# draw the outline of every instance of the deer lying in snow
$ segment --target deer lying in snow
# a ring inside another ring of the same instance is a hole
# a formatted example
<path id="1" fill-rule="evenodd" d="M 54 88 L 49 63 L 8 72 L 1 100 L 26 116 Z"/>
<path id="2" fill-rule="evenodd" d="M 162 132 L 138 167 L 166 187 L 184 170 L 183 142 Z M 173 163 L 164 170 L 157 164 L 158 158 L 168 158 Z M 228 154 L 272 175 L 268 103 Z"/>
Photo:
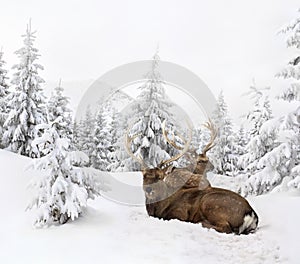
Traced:
<path id="1" fill-rule="evenodd" d="M 168 166 L 163 168 L 163 166 L 177 160 L 185 154 L 188 150 L 191 139 L 191 133 L 181 153 L 174 157 L 161 163 L 161 167 L 147 169 L 142 158 L 134 155 L 131 151 L 131 143 L 134 137 L 130 137 L 128 131 L 125 144 L 127 152 L 136 160 L 140 162 L 142 166 L 143 182 L 143 187 L 146 199 L 146 208 L 149 215 L 166 220 L 174 219 L 194 223 L 200 223 L 205 227 L 214 229 L 219 232 L 225 233 L 248 234 L 252 232 L 257 228 L 258 222 L 258 216 L 249 204 L 246 199 L 231 191 L 224 189 L 211 187 L 204 174 L 196 174 L 186 169 L 172 169 Z M 197 180 L 199 184 L 187 184 L 181 180 L 187 178 L 193 178 Z"/>

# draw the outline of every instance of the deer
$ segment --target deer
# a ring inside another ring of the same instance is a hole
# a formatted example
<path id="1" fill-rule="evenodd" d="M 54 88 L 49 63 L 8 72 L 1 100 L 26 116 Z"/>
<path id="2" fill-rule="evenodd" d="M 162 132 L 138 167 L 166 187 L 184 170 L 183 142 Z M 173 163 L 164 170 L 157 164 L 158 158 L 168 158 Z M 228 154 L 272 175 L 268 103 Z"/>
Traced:
<path id="1" fill-rule="evenodd" d="M 258 225 L 258 217 L 256 213 L 245 198 L 236 193 L 229 190 L 207 186 L 203 188 L 196 186 L 192 186 L 188 188 L 184 185 L 180 185 L 181 181 L 179 176 L 183 176 L 179 172 L 174 176 L 170 170 L 170 166 L 164 166 L 179 159 L 188 151 L 191 138 L 191 134 L 181 152 L 177 155 L 167 160 L 161 162 L 160 166 L 153 168 L 148 168 L 140 155 L 136 156 L 131 150 L 131 143 L 136 136 L 129 136 L 129 129 L 125 137 L 125 146 L 126 150 L 130 156 L 141 164 L 143 179 L 143 188 L 145 195 L 146 210 L 149 216 L 165 220 L 178 219 L 178 220 L 193 223 L 201 223 L 203 227 L 212 228 L 221 233 L 248 234 L 254 232 Z M 191 176 L 201 177 L 201 175 L 189 172 Z M 179 181 L 174 182 L 178 175 Z M 167 180 L 171 177 L 172 181 Z"/>

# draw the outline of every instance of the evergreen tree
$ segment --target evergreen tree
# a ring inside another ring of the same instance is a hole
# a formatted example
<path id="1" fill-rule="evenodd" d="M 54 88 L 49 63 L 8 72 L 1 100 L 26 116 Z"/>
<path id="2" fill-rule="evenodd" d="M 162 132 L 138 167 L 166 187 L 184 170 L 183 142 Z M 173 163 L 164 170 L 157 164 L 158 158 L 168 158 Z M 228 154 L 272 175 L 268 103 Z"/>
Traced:
<path id="1" fill-rule="evenodd" d="M 245 154 L 246 151 L 245 148 L 249 141 L 250 140 L 249 135 L 245 129 L 243 125 L 241 125 L 238 131 L 237 143 L 239 147 L 239 152 L 238 150 L 239 155 L 241 155 Z"/>
<path id="2" fill-rule="evenodd" d="M 71 145 L 74 150 L 81 150 L 82 146 L 80 143 L 80 136 L 82 133 L 82 131 L 81 122 L 78 122 L 76 119 L 73 123 L 72 128 L 72 136 Z"/>
<path id="3" fill-rule="evenodd" d="M 129 116 L 123 113 L 120 113 L 119 116 L 118 121 L 116 125 L 116 130 L 117 128 L 116 135 L 117 138 L 116 143 L 116 151 L 111 154 L 113 157 L 113 162 L 110 169 L 117 172 L 128 171 L 134 170 L 138 165 L 134 163 L 134 161 L 130 158 L 128 158 L 128 154 L 125 149 L 124 146 L 125 140 L 124 136 L 127 131 L 129 122 Z"/>
<path id="4" fill-rule="evenodd" d="M 300 100 L 300 29 L 300 15 L 299 17 L 281 30 L 281 32 L 287 35 L 286 41 L 287 47 L 295 50 L 295 54 L 293 58 L 283 70 L 277 74 L 277 77 L 286 79 L 287 87 L 285 87 L 279 95 L 277 99 L 282 99 L 288 102 L 292 102 L 293 101 L 298 103 L 295 110 L 286 114 L 279 119 L 278 129 L 279 137 L 278 139 L 279 143 L 276 153 L 280 155 L 280 159 L 277 159 L 277 163 L 276 172 L 280 173 L 281 179 L 288 177 L 293 179 L 287 183 L 288 187 L 296 188 L 300 188 L 300 178 L 298 173 L 300 164 L 300 108 L 299 104 Z M 271 169 L 275 169 L 273 165 Z"/>
<path id="5" fill-rule="evenodd" d="M 295 49 L 295 54 L 292 59 L 285 68 L 276 75 L 277 77 L 287 79 L 287 88 L 283 89 L 281 93 L 278 97 L 289 102 L 292 101 L 300 101 L 300 36 L 300 16 L 291 22 L 288 26 L 285 27 L 279 32 L 287 35 L 286 42 L 288 48 Z M 297 11 L 300 13 L 300 9 Z"/>
<path id="6" fill-rule="evenodd" d="M 7 71 L 4 67 L 6 63 L 5 62 L 3 59 L 3 52 L 1 49 L 0 54 L 0 148 L 4 147 L 3 146 L 1 142 L 2 142 L 2 139 L 4 131 L 3 126 L 5 121 L 7 117 L 8 111 L 9 113 L 9 109 L 7 106 L 8 101 L 7 103 L 9 93 L 8 88 L 9 87 L 7 83 L 8 78 L 7 75 Z"/>
<path id="7" fill-rule="evenodd" d="M 279 118 L 270 119 L 269 102 L 265 99 L 262 108 L 266 111 L 262 115 L 266 118 L 260 117 L 257 135 L 252 138 L 248 145 L 250 151 L 244 157 L 248 164 L 249 177 L 242 189 L 243 194 L 260 194 L 275 190 L 285 189 L 288 187 L 300 187 L 298 183 L 297 176 L 298 167 L 300 159 L 300 107 L 293 111 Z M 290 80 L 288 87 L 284 89 L 278 98 L 288 101 L 299 101 L 299 78 L 300 80 L 299 56 L 296 56 L 283 71 L 277 74 L 277 77 L 285 78 Z M 288 34 L 287 43 L 288 47 L 293 47 L 300 48 L 300 40 L 298 36 L 300 31 L 300 20 L 297 20 L 281 31 Z"/>
<path id="8" fill-rule="evenodd" d="M 211 152 L 212 153 L 210 156 L 215 169 L 215 173 L 222 174 L 229 176 L 234 176 L 236 172 L 237 160 L 237 155 L 234 142 L 236 137 L 233 130 L 233 125 L 228 115 L 227 105 L 224 99 L 223 93 L 221 92 L 218 98 L 217 107 L 213 114 L 213 122 L 218 130 L 218 135 L 215 141 L 215 145 Z"/>
<path id="9" fill-rule="evenodd" d="M 80 134 L 78 143 L 80 147 L 79 150 L 84 152 L 89 158 L 91 164 L 93 157 L 93 152 L 95 151 L 94 136 L 95 123 L 95 119 L 93 116 L 90 106 L 88 106 L 86 110 L 85 117 L 80 121 L 79 125 L 80 129 L 79 128 Z"/>
<path id="10" fill-rule="evenodd" d="M 68 97 L 63 94 L 64 90 L 61 86 L 61 81 L 58 86 L 54 89 L 48 102 L 48 118 L 49 122 L 52 122 L 58 118 L 56 117 L 62 117 L 62 122 L 66 125 L 58 131 L 61 137 L 67 137 L 71 139 L 72 137 L 72 117 L 71 113 L 72 113 L 71 109 L 67 106 L 69 106 L 69 97 Z"/>
<path id="11" fill-rule="evenodd" d="M 195 149 L 198 154 L 202 153 L 202 150 L 207 144 L 210 139 L 210 132 L 202 126 L 200 126 L 194 129 L 191 144 L 193 149 Z"/>
<path id="12" fill-rule="evenodd" d="M 241 156 L 239 161 L 248 179 L 241 186 L 240 191 L 243 195 L 247 195 L 251 194 L 258 195 L 269 191 L 277 184 L 280 179 L 277 173 L 270 169 L 268 163 L 275 158 L 268 159 L 274 154 L 272 154 L 278 145 L 277 140 L 277 128 L 273 128 L 274 122 L 268 96 L 264 95 L 264 90 L 268 90 L 270 88 L 265 88 L 261 89 L 256 87 L 255 84 L 250 87 L 250 91 L 247 93 L 254 101 L 254 109 L 248 113 L 247 120 L 250 126 L 249 132 L 250 136 L 249 141 L 245 148 L 245 154 Z"/>
<path id="13" fill-rule="evenodd" d="M 261 129 L 262 125 L 272 118 L 272 113 L 269 100 L 267 96 L 265 96 L 263 90 L 266 90 L 266 88 L 261 89 L 257 88 L 254 83 L 250 88 L 250 90 L 247 94 L 253 99 L 254 103 L 254 108 L 248 113 L 246 117 L 250 127 L 249 131 L 250 137 L 249 141 L 245 148 L 245 154 L 241 156 L 239 162 L 244 169 L 244 171 L 249 177 L 262 170 L 257 165 L 260 159 L 274 147 L 274 133 L 270 135 L 261 134 Z"/>
<path id="14" fill-rule="evenodd" d="M 92 154 L 92 166 L 97 169 L 104 171 L 107 171 L 110 164 L 110 157 L 109 153 L 113 150 L 111 149 L 112 141 L 112 136 L 111 117 L 112 113 L 111 112 L 111 106 L 108 102 L 101 106 L 96 118 L 94 133 L 94 140 L 93 142 L 95 146 L 94 151 Z"/>
<path id="15" fill-rule="evenodd" d="M 57 222 L 62 224 L 70 219 L 75 220 L 82 212 L 82 208 L 87 205 L 87 199 L 92 198 L 99 194 L 100 189 L 105 190 L 105 181 L 101 180 L 94 170 L 87 168 L 82 168 L 82 163 L 87 163 L 88 158 L 85 154 L 78 152 L 72 152 L 70 146 L 70 140 L 67 138 L 62 138 L 60 134 L 60 130 L 65 124 L 60 116 L 56 120 L 48 124 L 43 124 L 37 125 L 37 129 L 41 129 L 42 135 L 33 141 L 33 145 L 39 145 L 36 147 L 43 151 L 44 157 L 37 159 L 34 166 L 37 169 L 43 171 L 31 184 L 36 191 L 36 194 L 27 209 L 37 208 L 37 215 L 35 223 L 38 226 L 48 225 Z"/>
<path id="16" fill-rule="evenodd" d="M 99 115 L 97 120 L 95 126 L 98 124 L 97 132 L 102 130 L 101 134 L 108 134 L 104 143 L 99 145 L 99 141 L 97 135 L 100 133 L 95 133 L 94 139 L 98 141 L 95 145 L 102 146 L 103 157 L 106 162 L 106 166 L 105 170 L 112 171 L 112 172 L 119 171 L 126 171 L 131 170 L 132 159 L 129 159 L 127 153 L 124 148 L 124 133 L 126 132 L 128 125 L 128 117 L 125 110 L 123 111 L 123 107 L 133 102 L 133 98 L 119 90 L 111 94 L 109 98 L 106 99 L 104 104 L 101 106 L 98 114 L 106 112 L 101 119 Z M 92 159 L 97 158 L 95 159 L 99 159 L 99 155 L 97 157 L 97 151 L 94 151 Z M 130 166 L 125 168 L 125 167 L 126 164 Z M 96 127 L 94 131 L 96 132 Z M 120 113 L 119 110 L 122 110 Z M 106 145 L 104 149 L 104 145 Z"/>
<path id="17" fill-rule="evenodd" d="M 284 139 L 286 135 L 280 132 L 280 123 L 279 119 L 270 119 L 262 125 L 258 135 L 253 138 L 249 143 L 247 147 L 253 151 L 253 155 L 257 155 L 258 158 L 252 162 L 247 167 L 247 172 L 248 178 L 245 183 L 241 188 L 242 195 L 252 194 L 257 195 L 269 192 L 282 183 L 283 179 L 291 173 L 291 144 Z"/>
<path id="18" fill-rule="evenodd" d="M 109 147 L 109 151 L 108 155 L 109 163 L 108 170 L 113 172 L 117 171 L 121 164 L 122 159 L 120 159 L 118 154 L 120 151 L 119 140 L 124 138 L 123 137 L 124 126 L 122 126 L 122 122 L 120 120 L 120 113 L 114 108 L 112 109 L 111 124 L 111 146 Z"/>
<path id="19" fill-rule="evenodd" d="M 161 126 L 163 121 L 166 120 L 170 124 L 175 124 L 172 114 L 170 109 L 172 105 L 167 98 L 163 81 L 158 69 L 159 63 L 159 57 L 157 53 L 153 57 L 152 67 L 151 71 L 146 76 L 148 80 L 140 87 L 141 93 L 138 95 L 134 109 L 133 119 L 139 121 L 135 121 L 130 132 L 134 135 L 141 135 L 134 140 L 133 152 L 137 155 L 141 155 L 147 166 L 151 167 L 151 166 L 155 167 L 159 165 L 161 161 L 165 160 L 174 155 L 175 151 L 163 138 Z M 140 165 L 130 159 L 130 166 L 126 165 L 125 167 L 131 167 L 132 170 L 136 170 L 140 169 Z M 125 160 L 124 163 L 129 162 Z"/>
<path id="20" fill-rule="evenodd" d="M 265 88 L 257 88 L 256 84 L 253 80 L 253 84 L 254 85 L 250 86 L 250 91 L 245 94 L 245 95 L 249 95 L 251 99 L 253 99 L 254 106 L 251 110 L 247 115 L 247 120 L 250 124 L 251 126 L 250 135 L 253 137 L 259 134 L 259 131 L 262 125 L 267 121 L 272 118 L 272 113 L 268 96 L 264 95 L 264 90 L 269 90 L 270 88 L 269 87 Z"/>
<path id="21" fill-rule="evenodd" d="M 24 38 L 24 47 L 17 51 L 16 52 L 21 62 L 12 68 L 17 70 L 14 74 L 12 82 L 15 90 L 10 96 L 8 102 L 8 106 L 10 110 L 9 114 L 4 124 L 5 132 L 3 136 L 3 140 L 5 144 L 11 151 L 24 155 L 32 157 L 33 156 L 31 144 L 35 136 L 35 126 L 38 124 L 43 123 L 46 119 L 45 101 L 41 86 L 44 81 L 38 74 L 38 71 L 43 69 L 43 67 L 35 62 L 39 58 L 38 50 L 33 46 L 35 38 L 35 32 L 32 31 L 30 25 L 28 25 Z"/>
<path id="22" fill-rule="evenodd" d="M 244 171 L 245 168 L 244 167 L 245 165 L 241 163 L 241 156 L 245 155 L 246 153 L 246 147 L 250 140 L 249 135 L 245 129 L 243 125 L 239 127 L 239 129 L 236 135 L 235 135 L 236 137 L 234 141 L 235 141 L 236 150 L 237 156 L 237 169 L 239 173 L 243 171 Z"/>

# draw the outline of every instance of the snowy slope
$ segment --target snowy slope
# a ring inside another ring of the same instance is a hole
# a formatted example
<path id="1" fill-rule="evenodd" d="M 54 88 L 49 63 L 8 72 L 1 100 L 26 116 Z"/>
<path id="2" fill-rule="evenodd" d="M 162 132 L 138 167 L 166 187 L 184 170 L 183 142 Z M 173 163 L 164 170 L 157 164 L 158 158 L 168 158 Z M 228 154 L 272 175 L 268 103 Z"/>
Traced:
<path id="1" fill-rule="evenodd" d="M 135 207 L 129 207 L 115 203 L 101 197 L 90 202 L 85 214 L 76 221 L 60 226 L 54 226 L 47 229 L 33 229 L 31 213 L 25 212 L 26 203 L 30 196 L 30 190 L 26 189 L 27 183 L 35 172 L 23 170 L 31 163 L 29 159 L 9 153 L 0 150 L 0 162 L 1 166 L 0 205 L 1 212 L 0 225 L 0 263 L 136 263 L 251 263 L 299 263 L 296 255 L 300 240 L 300 232 L 298 226 L 300 211 L 300 194 L 288 195 L 267 195 L 251 199 L 250 201 L 260 217 L 260 228 L 256 233 L 246 236 L 227 235 L 218 233 L 213 230 L 204 229 L 200 225 L 180 222 L 176 220 L 164 221 L 148 217 L 143 206 Z M 136 185 L 141 185 L 140 173 L 114 175 L 125 181 L 137 179 Z"/>

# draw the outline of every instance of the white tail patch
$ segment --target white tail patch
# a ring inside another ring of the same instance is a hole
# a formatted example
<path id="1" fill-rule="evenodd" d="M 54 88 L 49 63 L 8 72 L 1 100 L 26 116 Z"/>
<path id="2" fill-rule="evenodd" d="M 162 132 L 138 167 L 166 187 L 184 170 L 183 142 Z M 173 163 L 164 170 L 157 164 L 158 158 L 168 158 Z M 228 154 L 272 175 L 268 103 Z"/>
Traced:
<path id="1" fill-rule="evenodd" d="M 252 215 L 246 215 L 244 218 L 243 224 L 239 227 L 239 234 L 245 233 L 245 230 L 247 234 L 248 233 L 256 229 L 258 220 L 253 211 L 251 214 Z"/>

